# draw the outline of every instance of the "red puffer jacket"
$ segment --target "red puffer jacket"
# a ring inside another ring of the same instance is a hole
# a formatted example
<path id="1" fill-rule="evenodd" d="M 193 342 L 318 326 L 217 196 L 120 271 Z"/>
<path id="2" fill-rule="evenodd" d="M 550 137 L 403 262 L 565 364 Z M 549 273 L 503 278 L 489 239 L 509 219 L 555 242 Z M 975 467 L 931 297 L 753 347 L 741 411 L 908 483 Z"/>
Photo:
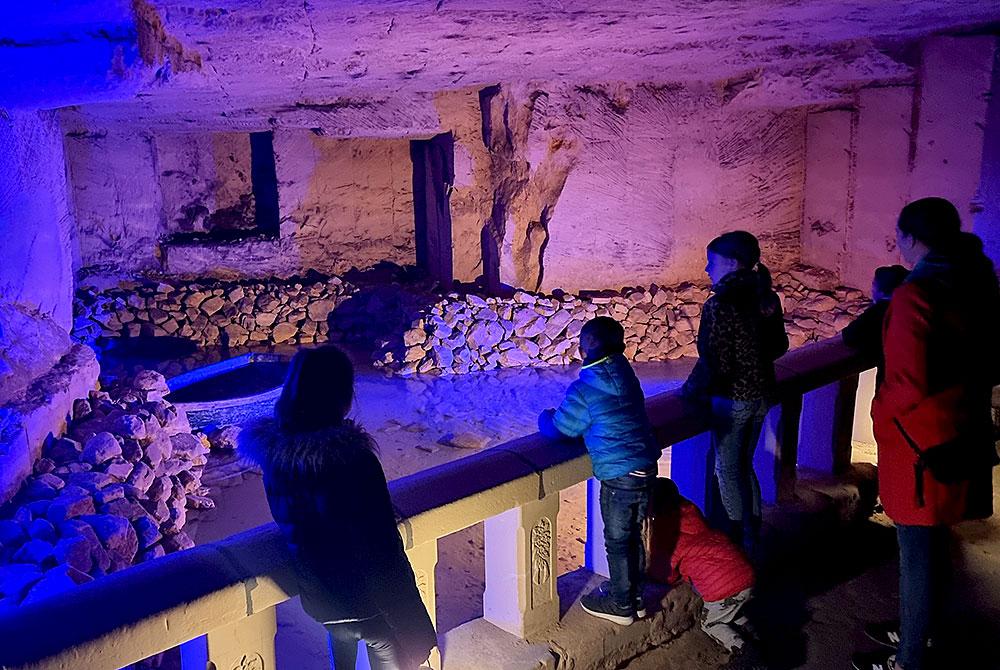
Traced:
<path id="1" fill-rule="evenodd" d="M 649 522 L 649 548 L 647 573 L 651 579 L 670 584 L 675 584 L 687 579 L 706 602 L 722 601 L 754 585 L 754 571 L 744 554 L 724 533 L 711 529 L 696 506 L 682 497 L 678 509 L 654 509 Z"/>
<path id="2" fill-rule="evenodd" d="M 992 513 L 992 476 L 988 465 L 965 481 L 945 485 L 924 470 L 918 486 L 916 470 L 917 455 L 900 430 L 901 426 L 920 449 L 928 449 L 971 434 L 982 443 L 982 450 L 993 450 L 990 428 L 991 386 L 998 381 L 997 317 L 1000 305 L 988 274 L 984 282 L 971 274 L 968 266 L 946 259 L 930 257 L 919 263 L 906 283 L 894 292 L 884 325 L 885 380 L 878 390 L 871 410 L 878 449 L 878 472 L 880 496 L 887 514 L 896 523 L 922 526 L 955 524 L 965 519 L 986 517 Z"/>

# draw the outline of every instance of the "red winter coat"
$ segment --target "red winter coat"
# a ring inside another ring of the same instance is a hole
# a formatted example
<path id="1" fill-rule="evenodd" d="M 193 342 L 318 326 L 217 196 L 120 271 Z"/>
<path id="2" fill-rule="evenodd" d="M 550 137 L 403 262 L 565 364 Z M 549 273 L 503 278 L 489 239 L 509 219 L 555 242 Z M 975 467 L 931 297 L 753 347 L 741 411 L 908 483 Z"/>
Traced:
<path id="1" fill-rule="evenodd" d="M 711 529 L 696 506 L 682 497 L 679 508 L 654 510 L 649 523 L 649 545 L 647 573 L 652 580 L 675 585 L 683 580 L 689 581 L 705 602 L 721 601 L 753 586 L 754 574 L 752 567 L 741 550 L 734 545 L 724 533 Z"/>
<path id="2" fill-rule="evenodd" d="M 1000 307 L 987 275 L 980 286 L 959 264 L 933 258 L 919 263 L 907 282 L 894 292 L 883 328 L 883 344 L 885 352 L 885 377 L 871 407 L 878 450 L 878 472 L 880 497 L 890 519 L 905 525 L 950 525 L 969 518 L 981 518 L 992 514 L 992 479 L 988 466 L 968 482 L 941 484 L 926 469 L 923 474 L 923 507 L 918 502 L 915 467 L 917 456 L 893 420 L 897 420 L 921 450 L 943 444 L 965 434 L 986 435 L 980 440 L 986 449 L 992 448 L 988 437 L 992 387 L 997 372 L 997 311 Z"/>

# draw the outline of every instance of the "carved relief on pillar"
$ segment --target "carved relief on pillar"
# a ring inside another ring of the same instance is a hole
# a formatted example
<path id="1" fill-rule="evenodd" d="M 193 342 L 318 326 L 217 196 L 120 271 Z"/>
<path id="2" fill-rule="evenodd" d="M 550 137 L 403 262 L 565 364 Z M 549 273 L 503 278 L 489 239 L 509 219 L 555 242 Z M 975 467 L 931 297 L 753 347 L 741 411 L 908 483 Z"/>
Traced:
<path id="1" fill-rule="evenodd" d="M 257 653 L 246 655 L 244 655 L 237 664 L 232 667 L 232 670 L 266 670 L 263 657 Z"/>
<path id="2" fill-rule="evenodd" d="M 553 565 L 553 526 L 551 520 L 546 517 L 541 517 L 531 530 L 530 539 L 531 593 L 532 607 L 551 600 L 550 588 L 549 583 L 552 579 Z"/>
<path id="3" fill-rule="evenodd" d="M 427 570 L 421 569 L 416 569 L 414 570 L 416 584 L 418 591 L 422 599 L 426 602 L 429 596 L 429 583 Z"/>

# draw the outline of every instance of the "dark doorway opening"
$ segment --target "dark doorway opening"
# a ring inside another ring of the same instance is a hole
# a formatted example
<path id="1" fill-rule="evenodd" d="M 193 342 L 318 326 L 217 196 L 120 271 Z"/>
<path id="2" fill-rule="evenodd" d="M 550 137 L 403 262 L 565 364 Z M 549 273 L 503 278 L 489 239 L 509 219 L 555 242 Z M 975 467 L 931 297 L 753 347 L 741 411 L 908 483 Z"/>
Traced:
<path id="1" fill-rule="evenodd" d="M 259 234 L 278 236 L 279 230 L 278 190 L 273 142 L 273 132 L 250 133 L 251 157 L 251 179 L 255 205 L 256 230 Z"/>
<path id="2" fill-rule="evenodd" d="M 452 234 L 450 211 L 450 197 L 454 176 L 454 138 L 449 132 L 426 140 L 415 140 L 410 142 L 410 150 L 413 167 L 413 190 L 417 265 L 431 277 L 444 284 L 452 284 L 453 278 Z"/>

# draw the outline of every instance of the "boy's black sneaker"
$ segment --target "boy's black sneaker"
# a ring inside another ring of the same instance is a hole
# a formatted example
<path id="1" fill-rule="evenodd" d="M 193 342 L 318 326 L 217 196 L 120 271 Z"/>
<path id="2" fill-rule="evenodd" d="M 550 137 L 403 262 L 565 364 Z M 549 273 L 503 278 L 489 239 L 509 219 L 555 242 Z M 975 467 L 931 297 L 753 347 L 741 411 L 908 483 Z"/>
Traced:
<path id="1" fill-rule="evenodd" d="M 640 620 L 646 618 L 648 614 L 643 595 L 641 592 L 636 595 L 634 604 L 635 610 L 635 618 Z M 599 593 L 606 595 L 610 593 L 610 580 L 604 580 L 593 593 Z"/>
<path id="2" fill-rule="evenodd" d="M 616 605 L 609 595 L 601 593 L 599 589 L 581 598 L 581 607 L 588 613 L 596 617 L 604 619 L 620 625 L 629 625 L 635 621 L 634 607 Z"/>
<path id="3" fill-rule="evenodd" d="M 868 652 L 856 653 L 852 658 L 852 667 L 856 670 L 895 670 L 896 666 L 895 659 L 895 653 L 887 651 L 877 651 L 875 652 Z"/>
<path id="4" fill-rule="evenodd" d="M 890 622 L 875 623 L 866 625 L 864 631 L 867 636 L 874 641 L 887 647 L 894 649 L 898 649 L 900 641 L 900 630 L 898 622 L 894 621 Z M 933 649 L 933 638 L 928 638 L 927 643 L 927 649 Z"/>

